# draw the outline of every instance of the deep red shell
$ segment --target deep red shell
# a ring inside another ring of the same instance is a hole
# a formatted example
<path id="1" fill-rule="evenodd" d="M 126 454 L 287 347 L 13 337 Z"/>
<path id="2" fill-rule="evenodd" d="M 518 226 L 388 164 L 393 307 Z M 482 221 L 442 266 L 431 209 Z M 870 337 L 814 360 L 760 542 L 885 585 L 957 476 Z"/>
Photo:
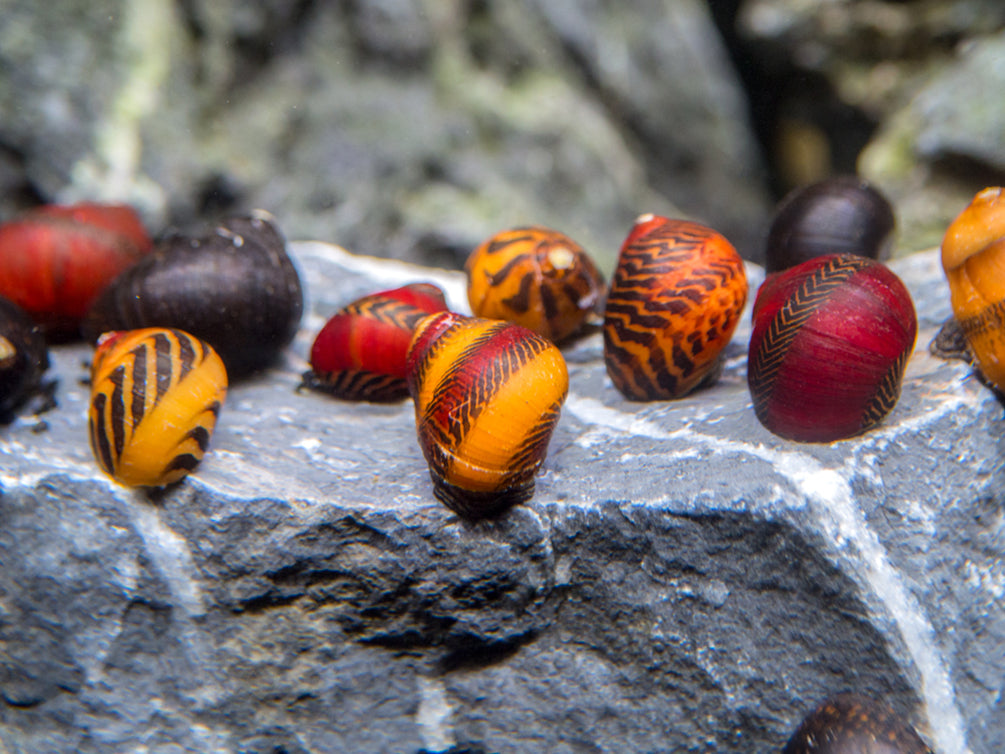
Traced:
<path id="1" fill-rule="evenodd" d="M 407 398 L 406 371 L 406 356 L 416 323 L 427 315 L 448 310 L 443 293 L 437 286 L 426 283 L 418 283 L 390 290 L 378 292 L 354 301 L 331 317 L 316 337 L 312 347 L 310 360 L 313 371 L 304 377 L 308 386 L 349 400 L 391 401 Z"/>
<path id="2" fill-rule="evenodd" d="M 903 372 L 916 340 L 917 320 L 910 294 L 899 278 L 882 263 L 852 255 L 829 255 L 811 260 L 767 278 L 756 296 L 753 313 L 753 327 L 748 356 L 748 383 L 757 416 L 767 429 L 785 438 L 807 442 L 829 442 L 860 434 L 883 420 L 898 400 Z"/>
<path id="3" fill-rule="evenodd" d="M 130 206 L 83 203 L 75 205 L 50 205 L 38 208 L 0 226 L 0 293 L 19 305 L 51 334 L 61 337 L 76 335 L 78 325 L 95 298 L 112 279 L 151 249 L 152 244 L 137 213 Z"/>

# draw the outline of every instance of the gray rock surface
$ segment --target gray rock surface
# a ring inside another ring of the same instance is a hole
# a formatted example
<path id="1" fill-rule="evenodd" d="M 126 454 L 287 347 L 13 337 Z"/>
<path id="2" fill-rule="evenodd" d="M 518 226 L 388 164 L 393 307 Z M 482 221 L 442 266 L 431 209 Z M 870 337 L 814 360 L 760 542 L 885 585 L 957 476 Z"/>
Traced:
<path id="1" fill-rule="evenodd" d="M 295 390 L 313 336 L 333 309 L 364 293 L 420 279 L 441 282 L 460 309 L 464 286 L 456 274 L 354 256 L 322 243 L 292 244 L 311 302 L 301 333 L 276 368 L 232 388 L 205 461 L 189 479 L 158 496 L 121 488 L 99 474 L 86 442 L 84 346 L 53 351 L 59 408 L 40 417 L 22 417 L 0 431 L 0 752 L 584 752 L 777 751 L 805 712 L 827 695 L 849 689 L 885 698 L 914 722 L 938 754 L 996 754 L 1005 748 L 1005 478 L 1002 405 L 964 363 L 930 357 L 926 345 L 949 309 L 935 253 L 917 255 L 894 265 L 914 294 L 922 329 L 898 405 L 882 426 L 862 438 L 826 445 L 798 445 L 773 437 L 754 418 L 745 382 L 745 318 L 719 384 L 682 401 L 635 405 L 622 399 L 604 373 L 599 333 L 566 350 L 572 387 L 532 501 L 493 521 L 465 524 L 435 500 L 415 436 L 411 405 L 357 405 Z"/>

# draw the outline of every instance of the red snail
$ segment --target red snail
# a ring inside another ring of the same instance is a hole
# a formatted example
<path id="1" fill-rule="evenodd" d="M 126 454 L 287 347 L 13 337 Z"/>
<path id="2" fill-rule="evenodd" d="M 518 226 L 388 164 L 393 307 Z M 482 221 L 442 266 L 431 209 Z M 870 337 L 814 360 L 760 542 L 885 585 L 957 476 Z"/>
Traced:
<path id="1" fill-rule="evenodd" d="M 910 294 L 897 276 L 880 262 L 854 255 L 831 255 L 816 258 L 768 277 L 758 292 L 753 309 L 753 327 L 748 356 L 748 383 L 757 417 L 765 427 L 783 438 L 807 442 L 828 442 L 858 435 L 882 421 L 898 400 L 905 366 L 914 346 L 918 325 Z"/>
<path id="2" fill-rule="evenodd" d="M 748 287 L 743 261 L 732 245 L 722 235 L 705 226 L 685 220 L 673 220 L 651 214 L 639 217 L 623 244 L 606 303 L 604 326 L 604 359 L 613 384 L 630 400 L 678 399 L 717 375 L 722 351 L 731 338 L 746 301 Z"/>
<path id="3" fill-rule="evenodd" d="M 983 376 L 1000 391 L 1005 392 L 1005 195 L 1002 187 L 989 187 L 978 193 L 970 204 L 948 227 L 941 248 L 942 264 L 948 281 L 954 315 Z"/>
<path id="4" fill-rule="evenodd" d="M 560 342 L 580 331 L 603 298 L 604 279 L 581 246 L 564 234 L 546 227 L 534 226 L 517 228 L 498 233 L 479 245 L 468 258 L 465 267 L 468 283 L 468 298 L 473 313 L 480 317 L 506 320 L 523 326 L 555 342 Z"/>
<path id="5" fill-rule="evenodd" d="M 0 227 L 0 294 L 12 300 L 43 326 L 49 336 L 63 340 L 78 335 L 78 325 L 94 299 L 113 278 L 149 251 L 151 242 L 136 212 L 129 206 L 83 203 L 74 205 L 48 205 L 34 209 Z"/>
<path id="6" fill-rule="evenodd" d="M 46 342 L 40 327 L 18 305 L 0 296 L 0 422 L 8 421 L 17 408 L 40 388 L 43 375 L 49 364 Z"/>
<path id="7" fill-rule="evenodd" d="M 303 310 L 303 293 L 298 273 L 287 253 L 284 238 L 267 213 L 258 212 L 246 217 L 233 217 L 201 235 L 173 235 L 161 241 L 155 251 L 117 277 L 93 304 L 83 325 L 84 335 L 93 342 L 104 331 L 154 327 L 176 327 L 208 342 L 222 358 L 232 379 L 268 366 L 296 334 Z"/>
<path id="8" fill-rule="evenodd" d="M 92 364 L 89 427 L 92 448 L 99 466 L 116 481 L 129 486 L 165 486 L 179 480 L 195 468 L 206 451 L 227 391 L 228 383 L 224 363 L 208 344 L 182 331 L 163 328 L 145 328 L 131 331 L 106 333 L 99 341 Z"/>
<path id="9" fill-rule="evenodd" d="M 875 186 L 855 176 L 837 176 L 793 190 L 778 205 L 768 233 L 765 250 L 765 268 L 768 273 L 780 271 L 818 256 L 837 253 L 850 253 L 881 260 L 889 256 L 894 236 L 895 218 L 891 203 Z"/>
<path id="10" fill-rule="evenodd" d="M 932 754 L 931 750 L 914 729 L 885 704 L 854 694 L 842 694 L 825 701 L 805 717 L 784 748 L 781 754 Z"/>
<path id="11" fill-rule="evenodd" d="M 568 371 L 561 351 L 548 340 L 516 324 L 443 312 L 420 320 L 407 355 L 408 387 L 414 401 L 418 441 L 428 464 L 435 496 L 457 514 L 474 519 L 492 515 L 512 505 L 527 501 L 533 495 L 535 475 L 546 458 L 547 447 L 568 390 Z"/>
<path id="12" fill-rule="evenodd" d="M 447 310 L 443 291 L 433 284 L 416 283 L 402 287 L 372 294 L 352 302 L 332 316 L 317 335 L 312 347 L 310 361 L 312 369 L 303 375 L 303 385 L 344 399 L 377 402 L 398 401 L 408 396 L 406 377 L 406 355 L 416 324 L 427 315 Z"/>

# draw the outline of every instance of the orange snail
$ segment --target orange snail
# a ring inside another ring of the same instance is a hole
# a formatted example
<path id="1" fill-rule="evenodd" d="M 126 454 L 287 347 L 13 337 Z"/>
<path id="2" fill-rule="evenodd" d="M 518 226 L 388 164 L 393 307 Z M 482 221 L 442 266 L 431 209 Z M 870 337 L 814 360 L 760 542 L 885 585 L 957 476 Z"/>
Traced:
<path id="1" fill-rule="evenodd" d="M 489 516 L 532 497 L 535 477 L 545 458 L 548 444 L 568 390 L 568 372 L 562 353 L 550 341 L 516 324 L 443 312 L 420 320 L 408 351 L 407 368 L 409 390 L 414 400 L 418 441 L 428 463 L 435 496 L 456 513 L 471 519 Z"/>
<path id="2" fill-rule="evenodd" d="M 743 261 L 733 246 L 718 232 L 697 223 L 647 214 L 640 216 L 622 246 L 606 304 L 604 324 L 604 359 L 613 384 L 629 399 L 642 401 L 680 398 L 717 375 L 722 351 L 732 336 L 746 302 L 748 287 Z"/>
<path id="3" fill-rule="evenodd" d="M 503 231 L 486 240 L 473 251 L 465 265 L 468 282 L 468 298 L 474 316 L 506 320 L 523 326 L 555 342 L 560 342 L 580 331 L 603 298 L 604 279 L 582 247 L 563 233 L 545 227 L 533 226 Z"/>
<path id="4" fill-rule="evenodd" d="M 99 340 L 92 364 L 89 421 L 90 440 L 96 460 L 104 472 L 123 485 L 161 487 L 178 481 L 195 468 L 206 451 L 227 391 L 227 374 L 222 360 L 208 344 L 183 331 L 161 328 L 148 328 L 139 330 L 106 333 Z"/>
<path id="5" fill-rule="evenodd" d="M 978 193 L 973 200 L 948 227 L 941 248 L 941 260 L 949 286 L 953 312 L 982 374 L 997 390 L 1005 392 L 1005 196 L 1001 187 L 989 187 Z"/>

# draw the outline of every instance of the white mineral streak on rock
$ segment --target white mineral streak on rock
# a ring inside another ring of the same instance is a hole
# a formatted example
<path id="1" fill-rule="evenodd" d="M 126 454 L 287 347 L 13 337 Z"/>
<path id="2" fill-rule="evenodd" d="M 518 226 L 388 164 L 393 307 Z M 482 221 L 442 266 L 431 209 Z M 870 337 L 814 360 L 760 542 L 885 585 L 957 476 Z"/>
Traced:
<path id="1" fill-rule="evenodd" d="M 606 406 L 599 401 L 570 393 L 564 408 L 594 431 L 600 426 L 608 431 L 661 440 L 685 440 L 690 444 L 700 444 L 714 451 L 752 456 L 767 462 L 794 486 L 799 501 L 805 501 L 834 544 L 851 558 L 895 625 L 921 678 L 921 690 L 935 744 L 943 754 L 969 754 L 970 749 L 966 746 L 962 714 L 954 702 L 953 684 L 931 625 L 924 612 L 888 559 L 886 551 L 855 501 L 849 480 L 854 473 L 854 463 L 839 470 L 824 467 L 812 456 L 800 451 L 787 451 L 705 435 L 684 427 L 670 431 L 647 419 Z M 913 431 L 934 421 L 968 399 L 960 398 L 958 402 L 949 401 L 937 404 L 933 409 L 888 427 L 887 432 Z M 860 443 L 866 444 L 871 441 L 867 435 Z"/>
<path id="2" fill-rule="evenodd" d="M 444 684 L 438 679 L 418 675 L 417 680 L 419 696 L 419 703 L 416 715 L 416 722 L 419 728 L 419 733 L 425 749 L 431 751 L 445 751 L 455 745 L 456 741 L 450 726 L 450 719 L 452 712 Z"/>

